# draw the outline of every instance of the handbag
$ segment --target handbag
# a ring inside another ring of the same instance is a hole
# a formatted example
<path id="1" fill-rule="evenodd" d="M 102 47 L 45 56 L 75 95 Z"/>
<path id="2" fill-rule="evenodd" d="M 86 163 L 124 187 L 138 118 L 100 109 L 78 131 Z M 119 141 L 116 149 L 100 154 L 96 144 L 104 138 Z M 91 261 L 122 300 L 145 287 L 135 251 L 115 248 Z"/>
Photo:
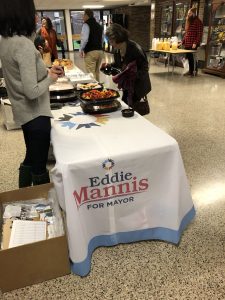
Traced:
<path id="1" fill-rule="evenodd" d="M 132 104 L 132 108 L 141 115 L 146 115 L 150 113 L 150 108 L 147 98 L 147 96 L 145 96 L 139 101 L 135 102 Z"/>

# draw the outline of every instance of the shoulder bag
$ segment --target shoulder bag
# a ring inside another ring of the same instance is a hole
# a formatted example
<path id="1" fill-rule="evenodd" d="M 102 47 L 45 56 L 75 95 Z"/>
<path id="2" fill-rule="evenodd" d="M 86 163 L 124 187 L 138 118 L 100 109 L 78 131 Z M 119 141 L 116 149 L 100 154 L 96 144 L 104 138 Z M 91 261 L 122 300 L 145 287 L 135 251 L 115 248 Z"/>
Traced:
<path id="1" fill-rule="evenodd" d="M 139 101 L 135 102 L 132 104 L 132 108 L 141 115 L 146 115 L 150 113 L 150 108 L 147 98 L 147 96 L 145 96 Z"/>

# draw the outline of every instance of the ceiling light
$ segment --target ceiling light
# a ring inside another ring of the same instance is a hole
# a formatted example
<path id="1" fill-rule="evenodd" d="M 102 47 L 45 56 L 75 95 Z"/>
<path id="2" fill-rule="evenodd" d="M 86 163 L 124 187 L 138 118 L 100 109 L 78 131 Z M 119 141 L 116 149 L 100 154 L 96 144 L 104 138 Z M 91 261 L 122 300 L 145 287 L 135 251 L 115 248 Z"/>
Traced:
<path id="1" fill-rule="evenodd" d="M 102 8 L 105 6 L 103 5 L 84 5 L 81 7 L 86 8 L 94 8 L 92 9 L 97 8 Z"/>

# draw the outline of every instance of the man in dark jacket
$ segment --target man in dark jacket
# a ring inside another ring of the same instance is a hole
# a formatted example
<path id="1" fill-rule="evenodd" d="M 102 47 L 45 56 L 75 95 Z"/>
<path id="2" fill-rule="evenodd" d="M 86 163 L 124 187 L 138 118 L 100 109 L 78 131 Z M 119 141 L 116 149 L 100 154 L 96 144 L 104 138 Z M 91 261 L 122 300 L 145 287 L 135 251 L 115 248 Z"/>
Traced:
<path id="1" fill-rule="evenodd" d="M 103 28 L 102 27 L 96 20 L 93 16 L 93 11 L 90 9 L 85 9 L 83 17 L 84 23 L 82 28 L 81 37 L 80 55 L 84 58 L 87 72 L 93 73 L 93 74 L 97 81 L 99 81 L 99 70 L 103 54 L 102 45 Z"/>

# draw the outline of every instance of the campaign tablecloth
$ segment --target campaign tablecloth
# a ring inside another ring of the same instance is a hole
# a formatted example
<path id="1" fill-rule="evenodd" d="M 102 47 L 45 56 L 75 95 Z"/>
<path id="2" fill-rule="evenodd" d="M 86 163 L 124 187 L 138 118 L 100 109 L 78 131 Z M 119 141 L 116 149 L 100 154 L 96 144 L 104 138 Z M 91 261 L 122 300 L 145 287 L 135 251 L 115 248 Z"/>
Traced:
<path id="1" fill-rule="evenodd" d="M 153 239 L 166 241 L 178 244 L 183 231 L 194 216 L 195 212 L 182 160 L 177 142 L 167 134 L 136 113 L 133 118 L 123 118 L 120 111 L 108 114 L 94 115 L 85 115 L 79 107 L 65 107 L 61 110 L 54 111 L 54 121 L 52 127 L 52 141 L 56 163 L 52 173 L 52 178 L 57 191 L 60 203 L 66 214 L 70 257 L 72 262 L 72 271 L 81 276 L 87 275 L 91 267 L 91 257 L 95 248 L 101 246 L 110 246 L 118 244 Z"/>

